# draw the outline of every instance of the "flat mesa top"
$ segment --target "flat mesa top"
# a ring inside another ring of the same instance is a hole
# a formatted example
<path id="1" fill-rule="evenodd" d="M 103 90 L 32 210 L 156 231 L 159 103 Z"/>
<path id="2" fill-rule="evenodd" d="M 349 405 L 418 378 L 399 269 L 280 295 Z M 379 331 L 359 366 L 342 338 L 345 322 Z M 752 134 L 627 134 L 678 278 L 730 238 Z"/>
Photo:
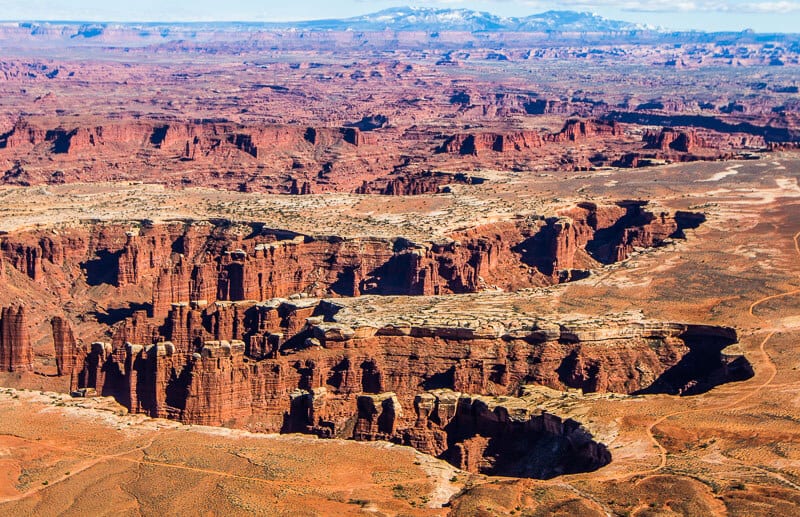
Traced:
<path id="1" fill-rule="evenodd" d="M 114 183 L 110 182 L 0 188 L 0 231 L 55 228 L 85 221 L 118 222 L 149 220 L 155 222 L 222 219 L 239 222 L 258 222 L 274 228 L 315 236 L 330 235 L 346 238 L 372 237 L 383 238 L 401 237 L 421 242 L 443 239 L 455 231 L 532 215 L 555 215 L 558 211 L 583 201 L 612 202 L 622 199 L 641 199 L 671 208 L 684 209 L 703 200 L 718 200 L 724 196 L 740 197 L 792 195 L 797 186 L 796 172 L 800 167 L 800 159 L 796 154 L 786 153 L 755 161 L 733 162 L 704 162 L 638 169 L 618 169 L 584 174 L 578 173 L 484 172 L 490 180 L 480 185 L 451 185 L 449 193 L 412 196 L 361 195 L 342 193 L 295 196 L 232 192 L 196 187 L 174 190 L 161 185 L 136 182 Z"/>
<path id="2" fill-rule="evenodd" d="M 500 197 L 490 191 L 464 192 L 458 195 L 452 194 L 395 197 L 375 195 L 359 195 L 343 193 L 296 196 L 235 193 L 203 188 L 167 189 L 160 185 L 136 183 L 94 183 L 56 186 L 8 187 L 0 189 L 0 231 L 11 231 L 23 229 L 56 227 L 82 221 L 118 222 L 148 220 L 155 222 L 220 219 L 242 222 L 260 222 L 275 228 L 311 235 L 333 235 L 344 238 L 371 237 L 403 237 L 415 240 L 430 240 L 460 228 L 509 219 L 521 214 L 532 213 L 548 206 L 541 201 L 505 204 Z"/>
<path id="3" fill-rule="evenodd" d="M 355 328 L 364 326 L 376 328 L 395 327 L 406 327 L 435 329 L 459 329 L 491 337 L 497 337 L 520 332 L 524 334 L 535 330 L 548 331 L 570 330 L 581 331 L 593 329 L 619 330 L 614 335 L 623 334 L 628 330 L 650 328 L 654 322 L 648 321 L 641 310 L 631 310 L 596 316 L 591 316 L 578 312 L 575 307 L 561 306 L 558 301 L 558 286 L 512 292 L 485 292 L 474 294 L 417 297 L 389 296 L 365 296 L 354 298 L 332 299 L 326 301 L 339 309 L 333 317 L 334 323 Z"/>

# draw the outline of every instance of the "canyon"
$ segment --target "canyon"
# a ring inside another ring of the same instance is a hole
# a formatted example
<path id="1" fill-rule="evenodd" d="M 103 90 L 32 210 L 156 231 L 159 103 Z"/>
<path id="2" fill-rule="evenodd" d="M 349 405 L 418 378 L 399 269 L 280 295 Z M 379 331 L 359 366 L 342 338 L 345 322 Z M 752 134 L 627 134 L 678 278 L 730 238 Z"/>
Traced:
<path id="1" fill-rule="evenodd" d="M 800 502 L 799 356 L 796 350 L 800 195 L 800 103 L 797 99 L 800 52 L 797 35 L 669 32 L 576 14 L 561 32 L 538 25 L 556 14 L 500 20 L 479 12 L 449 30 L 410 14 L 418 28 L 400 28 L 402 8 L 388 22 L 366 17 L 289 26 L 257 22 L 165 24 L 11 22 L 0 24 L 0 403 L 0 514 L 98 513 L 107 509 L 134 514 L 175 513 L 397 515 L 715 515 L 794 514 Z"/>
<path id="2" fill-rule="evenodd" d="M 0 135 L 0 161 L 6 167 L 1 182 L 19 186 L 106 180 L 160 181 L 176 187 L 198 184 L 243 191 L 257 191 L 299 195 L 334 191 L 411 195 L 434 192 L 448 183 L 468 183 L 473 180 L 462 173 L 444 174 L 456 163 L 468 162 L 471 168 L 490 166 L 512 169 L 522 167 L 577 171 L 609 166 L 640 167 L 656 161 L 685 161 L 726 159 L 800 140 L 800 135 L 790 130 L 774 135 L 760 135 L 757 129 L 731 126 L 720 131 L 705 129 L 701 138 L 694 129 L 674 130 L 668 126 L 656 133 L 645 132 L 637 141 L 639 127 L 588 119 L 566 119 L 560 131 L 481 131 L 448 135 L 434 129 L 390 127 L 361 130 L 357 127 L 305 127 L 294 125 L 245 125 L 222 121 L 167 121 L 135 119 L 129 121 L 97 120 L 96 125 L 73 127 L 68 119 L 20 116 L 8 132 Z M 104 160 L 108 166 L 87 176 L 86 171 L 95 169 L 97 160 Z M 582 151 L 579 158 L 572 155 L 577 147 Z"/>
<path id="3" fill-rule="evenodd" d="M 631 42 L 619 42 L 620 35 L 604 35 L 590 53 L 568 33 L 551 42 L 529 33 L 522 41 L 508 33 L 488 33 L 482 42 L 469 33 L 455 32 L 439 39 L 415 32 L 346 34 L 313 31 L 245 30 L 246 41 L 237 41 L 234 28 L 171 27 L 154 41 L 152 27 L 135 34 L 119 27 L 97 26 L 98 34 L 87 38 L 81 27 L 47 25 L 0 27 L 0 39 L 16 42 L 0 65 L 0 183 L 7 185 L 48 185 L 108 181 L 142 181 L 180 188 L 199 186 L 246 192 L 301 194 L 336 192 L 419 195 L 483 177 L 480 171 L 583 172 L 615 167 L 636 168 L 668 163 L 757 157 L 779 149 L 794 148 L 800 140 L 794 70 L 798 63 L 796 42 L 783 36 L 757 43 L 746 34 L 675 45 L 673 36 L 688 42 L 698 35 L 631 35 Z M 99 101 L 88 92 L 86 84 L 110 91 L 107 102 Z M 494 44 L 504 46 L 502 68 L 498 68 Z M 150 53 L 164 57 L 157 66 L 146 61 Z M 671 85 L 683 81 L 688 84 L 677 96 Z M 27 47 L 46 49 L 40 58 Z"/>
<path id="4" fill-rule="evenodd" d="M 416 243 L 405 239 L 348 239 L 309 235 L 226 221 L 133 222 L 8 233 L 0 243 L 3 262 L 53 293 L 68 297 L 77 282 L 148 293 L 150 301 L 118 311 L 110 340 L 79 344 L 69 320 L 56 315 L 51 321 L 56 375 L 69 380 L 69 391 L 82 396 L 111 396 L 132 412 L 194 424 L 238 427 L 260 432 L 303 432 L 325 437 L 391 440 L 449 460 L 461 469 L 486 472 L 519 471 L 546 478 L 563 469 L 595 469 L 611 461 L 610 452 L 575 420 L 548 414 L 503 420 L 504 403 L 489 411 L 478 395 L 515 396 L 528 384 L 587 392 L 695 394 L 721 383 L 749 378 L 753 373 L 745 357 L 720 354 L 738 339 L 732 328 L 664 323 L 628 316 L 561 322 L 544 317 L 513 322 L 483 321 L 479 312 L 464 327 L 450 323 L 350 322 L 346 318 L 348 299 L 395 303 L 398 297 L 452 296 L 491 289 L 511 292 L 588 277 L 592 270 L 627 259 L 631 253 L 681 239 L 705 220 L 704 214 L 685 211 L 652 213 L 644 201 L 622 201 L 612 204 L 579 203 L 551 217 L 533 215 L 513 221 L 483 225 L 446 236 L 446 240 Z M 3 310 L 1 352 L 9 371 L 32 370 L 31 342 L 22 306 Z M 511 443 L 559 448 L 561 455 L 526 466 L 503 466 L 515 452 L 491 446 L 518 436 Z"/>

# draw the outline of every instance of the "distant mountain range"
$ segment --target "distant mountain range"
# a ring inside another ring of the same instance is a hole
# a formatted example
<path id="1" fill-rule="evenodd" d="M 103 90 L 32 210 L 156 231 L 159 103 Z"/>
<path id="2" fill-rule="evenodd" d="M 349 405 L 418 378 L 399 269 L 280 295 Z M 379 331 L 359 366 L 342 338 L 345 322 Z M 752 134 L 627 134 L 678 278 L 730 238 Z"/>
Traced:
<path id="1" fill-rule="evenodd" d="M 381 31 L 385 30 L 402 31 L 441 32 L 453 31 L 464 32 L 580 32 L 600 33 L 654 30 L 651 26 L 609 19 L 588 12 L 550 11 L 524 17 L 502 17 L 490 13 L 463 9 L 450 9 L 399 7 L 351 18 L 314 20 L 287 22 L 132 22 L 128 23 L 112 22 L 96 22 L 46 21 L 25 22 L 21 25 L 33 27 L 40 25 L 61 26 L 83 25 L 81 36 L 91 37 L 103 34 L 103 29 L 115 27 L 178 27 L 185 26 L 221 30 L 249 30 L 290 29 L 344 31 Z"/>
<path id="2" fill-rule="evenodd" d="M 506 31 L 529 32 L 611 32 L 644 30 L 653 28 L 644 25 L 609 19 L 587 12 L 559 11 L 551 11 L 524 17 L 502 17 L 486 12 L 482 12 L 465 9 L 440 9 L 432 8 L 401 7 L 383 10 L 375 13 L 345 19 L 327 20 L 314 20 L 282 24 L 281 25 L 310 29 L 377 31 L 385 30 L 408 31 L 462 31 L 475 32 L 479 31 L 496 32 Z"/>

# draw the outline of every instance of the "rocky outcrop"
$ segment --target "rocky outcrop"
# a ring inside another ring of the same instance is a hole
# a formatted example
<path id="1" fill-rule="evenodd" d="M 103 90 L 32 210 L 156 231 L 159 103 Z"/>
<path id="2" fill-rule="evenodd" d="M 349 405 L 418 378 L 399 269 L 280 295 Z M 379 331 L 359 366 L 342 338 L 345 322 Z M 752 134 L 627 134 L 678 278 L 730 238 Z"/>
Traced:
<path id="1" fill-rule="evenodd" d="M 353 437 L 357 440 L 392 440 L 397 432 L 397 425 L 403 415 L 401 406 L 396 395 L 391 393 L 369 394 L 359 395 L 356 400 L 357 412 L 357 419 L 353 433 Z"/>
<path id="2" fill-rule="evenodd" d="M 535 131 L 487 132 L 459 134 L 448 137 L 436 150 L 440 153 L 446 153 L 477 156 L 489 151 L 497 153 L 522 152 L 539 148 L 549 143 L 580 142 L 605 137 L 617 137 L 623 135 L 623 131 L 620 125 L 615 122 L 608 123 L 589 120 L 568 120 L 560 132 L 556 133 L 543 133 Z"/>
<path id="3" fill-rule="evenodd" d="M 84 275 L 90 284 L 107 283 L 117 283 L 117 261 L 120 251 L 126 240 L 126 232 L 130 229 L 130 225 L 108 225 L 99 224 L 70 228 L 65 231 L 24 231 L 0 236 L 0 254 L 4 263 L 8 264 L 37 283 L 46 285 L 53 290 L 58 291 L 66 287 L 74 277 Z"/>
<path id="4" fill-rule="evenodd" d="M 253 392 L 250 380 L 251 368 L 245 364 L 245 344 L 238 340 L 227 340 L 206 342 L 199 351 L 193 354 L 187 366 L 189 379 L 184 406 L 183 419 L 207 425 L 222 425 L 228 422 L 242 422 L 252 414 Z M 164 410 L 158 407 L 157 412 L 162 415 Z"/>
<path id="5" fill-rule="evenodd" d="M 426 171 L 416 174 L 409 174 L 395 175 L 363 183 L 354 193 L 361 194 L 377 194 L 395 196 L 406 196 L 440 192 L 447 188 L 446 185 L 457 184 L 482 184 L 484 179 L 467 175 L 462 173 L 450 174 L 437 171 Z"/>
<path id="6" fill-rule="evenodd" d="M 290 188 L 289 194 L 294 195 L 310 195 L 312 192 L 311 182 L 305 181 L 301 183 L 294 179 Z"/>
<path id="7" fill-rule="evenodd" d="M 533 131 L 516 131 L 518 132 L 500 133 L 486 132 L 471 134 L 459 134 L 448 137 L 442 145 L 436 151 L 440 153 L 451 153 L 477 156 L 485 152 L 490 151 L 499 153 L 515 151 L 522 151 L 537 148 L 543 146 L 543 139 L 540 133 Z"/>
<path id="8" fill-rule="evenodd" d="M 665 115 L 653 113 L 631 112 L 623 112 L 613 111 L 604 116 L 604 120 L 621 122 L 627 124 L 636 124 L 652 126 L 661 126 L 669 128 L 679 127 L 708 130 L 718 134 L 737 135 L 748 135 L 761 138 L 765 143 L 776 142 L 796 142 L 800 137 L 800 133 L 797 129 L 784 127 L 772 124 L 759 125 L 748 122 L 735 123 L 720 117 L 690 114 Z"/>
<path id="9" fill-rule="evenodd" d="M 91 390 L 91 392 L 107 396 L 113 393 L 125 404 L 132 404 L 123 384 L 124 361 L 121 349 L 117 349 L 117 355 L 113 356 L 114 349 L 111 344 L 97 341 L 92 343 L 87 347 L 78 350 L 75 371 L 71 383 L 72 392 L 79 390 Z M 134 403 L 130 408 L 138 408 Z M 113 391 L 110 386 L 114 386 Z"/>
<path id="10" fill-rule="evenodd" d="M 4 307 L 0 310 L 0 371 L 15 372 L 28 372 L 33 371 L 33 353 L 26 315 L 26 311 L 24 306 Z"/>
<path id="11" fill-rule="evenodd" d="M 2 243 L 2 252 L 7 262 L 34 281 L 41 281 L 53 268 L 48 268 L 48 264 L 56 264 L 62 257 L 62 250 L 57 240 L 53 239 L 48 236 L 43 236 L 36 242 L 12 242 L 6 239 Z"/>
<path id="12" fill-rule="evenodd" d="M 74 371 L 77 360 L 77 343 L 73 333 L 72 327 L 68 320 L 61 317 L 54 317 L 51 321 L 52 333 L 55 352 L 55 357 L 58 376 L 72 376 Z"/>
<path id="13" fill-rule="evenodd" d="M 696 132 L 690 130 L 682 131 L 669 128 L 664 128 L 659 132 L 646 132 L 643 137 L 643 141 L 647 142 L 647 148 L 658 149 L 662 151 L 668 151 L 672 150 L 686 153 L 694 151 L 698 147 L 705 147 L 705 143 L 699 139 Z"/>
<path id="14" fill-rule="evenodd" d="M 560 132 L 547 136 L 547 141 L 552 142 L 581 142 L 599 138 L 618 137 L 624 134 L 622 126 L 615 122 L 604 122 L 596 120 L 584 120 L 572 119 L 565 122 L 564 126 Z"/>
<path id="15" fill-rule="evenodd" d="M 43 128 L 29 123 L 27 120 L 20 118 L 14 124 L 10 131 L 6 132 L 0 140 L 0 148 L 11 149 L 17 149 L 28 146 L 32 146 L 45 141 L 47 130 Z"/>
<path id="16" fill-rule="evenodd" d="M 334 436 L 355 435 L 363 439 L 384 439 L 413 426 L 421 417 L 400 409 L 413 407 L 420 388 L 443 388 L 470 393 L 515 395 L 523 385 L 533 383 L 558 389 L 575 388 L 588 392 L 623 392 L 698 393 L 713 385 L 753 374 L 744 358 L 723 356 L 721 350 L 737 340 L 733 329 L 649 321 L 635 315 L 563 322 L 533 318 L 504 329 L 501 322 L 481 322 L 475 327 L 389 323 L 379 327 L 338 319 L 339 308 L 334 301 L 275 301 L 267 303 L 219 303 L 203 309 L 175 305 L 166 324 L 149 328 L 155 332 L 150 343 L 116 345 L 93 343 L 78 366 L 78 388 L 90 388 L 114 396 L 133 411 L 195 423 L 235 426 L 267 431 L 291 430 Z M 447 440 L 437 431 L 407 441 L 431 440 L 440 455 Z M 359 424 L 354 417 L 359 411 L 363 414 Z"/>
<path id="17" fill-rule="evenodd" d="M 460 469 L 494 475 L 541 478 L 548 478 L 564 474 L 593 471 L 611 462 L 611 453 L 605 445 L 599 442 L 578 422 L 571 418 L 554 414 L 551 409 L 528 396 L 526 387 L 519 398 L 499 398 L 464 394 L 447 390 L 435 390 L 418 394 L 413 401 L 416 418 L 412 426 L 396 430 L 394 415 L 403 411 L 393 394 L 365 395 L 358 398 L 358 417 L 353 438 L 360 440 L 384 439 L 411 446 L 423 452 L 445 459 Z M 550 397 L 563 399 L 560 392 L 551 392 Z M 532 391 L 542 393 L 541 387 L 530 387 Z M 361 429 L 375 429 L 375 432 L 360 432 Z"/>

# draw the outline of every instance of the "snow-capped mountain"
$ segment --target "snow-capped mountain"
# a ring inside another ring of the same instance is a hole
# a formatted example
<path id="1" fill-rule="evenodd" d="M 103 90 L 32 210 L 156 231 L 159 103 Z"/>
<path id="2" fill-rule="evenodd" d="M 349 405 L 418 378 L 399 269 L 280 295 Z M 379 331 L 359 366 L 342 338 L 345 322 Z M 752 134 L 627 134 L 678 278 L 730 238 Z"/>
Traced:
<path id="1" fill-rule="evenodd" d="M 488 31 L 495 30 L 502 30 L 512 24 L 512 19 L 500 17 L 487 12 L 480 12 L 467 9 L 443 9 L 402 7 L 384 10 L 379 12 L 343 20 L 344 23 L 356 25 L 363 30 L 368 26 L 373 29 L 414 30 Z"/>
<path id="2" fill-rule="evenodd" d="M 520 25 L 517 30 L 537 32 L 542 31 L 589 32 L 609 32 L 643 30 L 654 29 L 650 26 L 617 20 L 611 20 L 595 14 L 587 12 L 561 11 L 548 11 L 543 13 L 518 19 Z"/>
<path id="3" fill-rule="evenodd" d="M 608 19 L 591 13 L 567 11 L 550 11 L 525 17 L 502 17 L 490 13 L 463 9 L 446 9 L 407 7 L 400 7 L 383 10 L 375 13 L 339 20 L 316 20 L 294 23 L 298 27 L 316 29 L 373 31 L 380 30 L 415 31 L 509 31 L 532 32 L 562 31 L 567 32 L 609 32 L 643 30 L 649 27 L 638 24 Z"/>

